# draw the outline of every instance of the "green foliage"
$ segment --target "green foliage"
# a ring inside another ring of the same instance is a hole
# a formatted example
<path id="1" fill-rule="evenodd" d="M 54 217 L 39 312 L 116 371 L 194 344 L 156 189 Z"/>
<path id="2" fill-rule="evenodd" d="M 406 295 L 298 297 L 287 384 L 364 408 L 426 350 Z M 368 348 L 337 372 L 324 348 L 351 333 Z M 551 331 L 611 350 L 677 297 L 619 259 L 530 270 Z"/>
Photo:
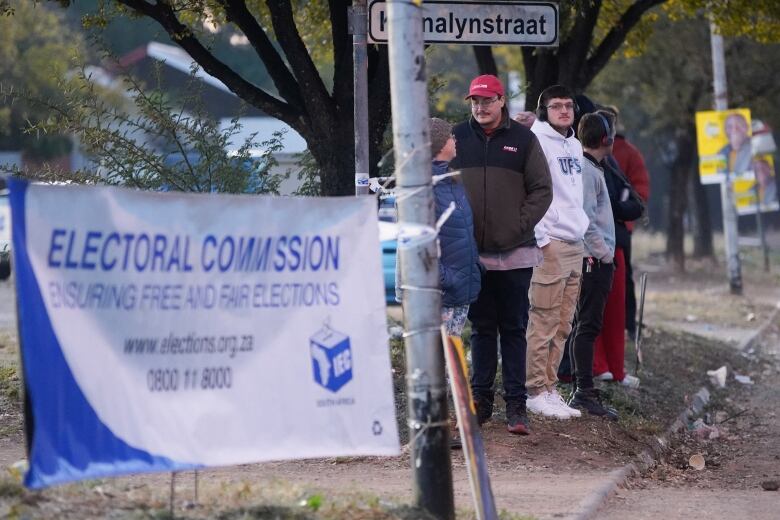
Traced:
<path id="1" fill-rule="evenodd" d="M 323 504 L 324 500 L 323 496 L 319 494 L 314 494 L 306 499 L 304 502 L 305 506 L 315 512 L 319 510 Z"/>
<path id="2" fill-rule="evenodd" d="M 22 484 L 10 479 L 2 478 L 4 479 L 0 479 L 0 498 L 17 498 L 23 496 L 24 490 Z"/>
<path id="3" fill-rule="evenodd" d="M 775 0 L 667 0 L 665 8 L 674 19 L 691 18 L 701 17 L 703 13 L 708 13 L 710 17 L 723 35 L 733 37 L 744 36 L 760 43 L 775 43 L 780 42 L 780 3 Z"/>
<path id="4" fill-rule="evenodd" d="M 69 31 L 61 14 L 44 5 L 22 0 L 4 0 L 0 7 L 0 11 L 4 16 L 0 16 L 0 88 L 4 91 L 26 91 L 32 96 L 54 100 L 61 99 L 59 83 L 67 74 L 73 57 L 83 52 L 84 43 L 80 35 Z M 27 122 L 35 123 L 49 116 L 47 110 L 29 103 L 22 99 L 16 99 L 14 103 L 0 103 L 0 149 L 24 149 L 28 154 L 41 158 L 51 158 L 69 150 L 66 137 L 48 135 L 46 139 L 39 139 L 37 134 L 25 134 L 22 129 Z"/>
<path id="5" fill-rule="evenodd" d="M 297 175 L 298 180 L 302 182 L 294 193 L 294 195 L 301 196 L 321 196 L 321 191 L 320 170 L 315 159 L 309 150 L 307 150 L 297 155 L 298 163 L 300 169 Z"/>
<path id="6" fill-rule="evenodd" d="M 226 129 L 220 129 L 217 123 L 207 117 L 200 101 L 202 84 L 193 74 L 190 78 L 186 96 L 174 104 L 160 88 L 145 89 L 130 76 L 125 76 L 119 88 L 130 93 L 129 99 L 94 83 L 86 68 L 81 68 L 74 77 L 58 83 L 63 96 L 61 101 L 38 97 L 30 92 L 0 90 L 0 100 L 21 101 L 49 112 L 49 118 L 30 125 L 26 132 L 47 136 L 68 134 L 77 136 L 81 146 L 94 166 L 68 175 L 47 169 L 34 175 L 45 180 L 68 180 L 78 182 L 128 186 L 143 189 L 197 192 L 252 193 L 277 193 L 284 176 L 270 173 L 277 164 L 274 154 L 282 149 L 282 132 L 260 142 L 254 134 L 241 143 L 232 143 L 241 129 L 240 118 L 236 116 Z"/>
<path id="7" fill-rule="evenodd" d="M 17 404 L 20 398 L 20 381 L 15 368 L 12 366 L 0 367 L 0 394 L 11 402 Z"/>

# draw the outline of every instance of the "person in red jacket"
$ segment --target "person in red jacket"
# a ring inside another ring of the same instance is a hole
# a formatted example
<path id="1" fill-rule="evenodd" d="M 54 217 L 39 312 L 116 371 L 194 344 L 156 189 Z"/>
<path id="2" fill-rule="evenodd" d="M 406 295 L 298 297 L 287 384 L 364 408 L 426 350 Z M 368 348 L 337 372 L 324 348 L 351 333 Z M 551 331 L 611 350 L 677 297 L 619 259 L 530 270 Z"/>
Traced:
<path id="1" fill-rule="evenodd" d="M 621 169 L 636 192 L 642 198 L 646 208 L 650 192 L 650 184 L 649 175 L 641 152 L 620 133 L 622 125 L 618 125 L 618 129 L 613 146 L 613 156 Z M 634 222 L 625 222 L 629 233 L 628 247 L 624 249 L 624 260 L 626 267 L 626 304 L 626 320 L 625 327 L 631 339 L 635 338 L 636 328 L 636 298 L 633 277 L 633 271 L 631 261 L 631 236 L 634 226 Z M 604 109 L 613 113 L 618 121 L 619 111 L 616 106 L 609 106 Z"/>

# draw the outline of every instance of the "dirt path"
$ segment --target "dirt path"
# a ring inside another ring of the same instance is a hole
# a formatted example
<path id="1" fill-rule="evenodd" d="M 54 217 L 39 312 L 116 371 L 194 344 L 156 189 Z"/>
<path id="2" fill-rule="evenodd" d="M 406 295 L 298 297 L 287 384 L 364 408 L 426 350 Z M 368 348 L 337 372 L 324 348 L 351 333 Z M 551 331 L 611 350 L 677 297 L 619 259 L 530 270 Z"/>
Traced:
<path id="1" fill-rule="evenodd" d="M 651 263 L 642 266 L 652 274 L 646 310 L 649 327 L 645 345 L 646 364 L 639 390 L 627 390 L 615 384 L 603 387 L 611 403 L 619 408 L 623 419 L 617 424 L 594 419 L 561 422 L 532 419 L 533 436 L 519 438 L 506 433 L 500 413 L 483 430 L 496 503 L 508 519 L 555 519 L 575 516 L 592 493 L 610 481 L 610 474 L 636 458 L 684 407 L 687 398 L 705 382 L 704 372 L 724 363 L 747 374 L 756 363 L 739 355 L 734 347 L 749 337 L 774 310 L 780 288 L 776 278 L 746 278 L 749 289 L 745 297 L 730 297 L 721 276 L 714 277 L 707 265 L 680 278 Z M 656 474 L 631 483 L 632 488 L 623 490 L 597 518 L 679 518 L 696 516 L 718 497 L 729 497 L 709 518 L 745 518 L 744 511 L 756 511 L 751 517 L 762 518 L 763 502 L 780 496 L 755 488 L 759 480 L 777 474 L 777 417 L 762 412 L 779 402 L 778 388 L 765 385 L 768 380 L 780 381 L 776 365 L 754 374 L 758 384 L 728 402 L 725 395 L 718 406 L 730 413 L 748 407 L 753 411 L 731 420 L 725 434 L 735 437 L 727 442 L 711 441 L 705 446 L 686 444 L 685 438 Z M 250 518 L 239 513 L 264 503 L 302 514 L 300 503 L 313 496 L 321 496 L 327 506 L 346 503 L 360 511 L 374 511 L 378 504 L 411 502 L 411 469 L 408 454 L 397 458 L 335 459 L 248 465 L 200 472 L 196 505 L 193 473 L 178 474 L 174 482 L 176 518 Z M 35 493 L 15 490 L 0 477 L 0 518 L 17 513 L 22 517 L 62 519 L 161 517 L 168 507 L 171 476 L 165 473 L 80 482 Z M 23 457 L 20 413 L 11 400 L 0 393 L 0 466 L 5 467 Z M 453 468 L 458 518 L 471 518 L 471 499 L 462 453 L 453 451 Z M 710 464 L 705 472 L 686 471 L 683 462 L 693 449 L 704 452 Z M 0 366 L 15 364 L 16 355 L 12 338 L 0 339 Z M 254 518 L 347 518 L 345 514 L 315 516 L 250 516 Z M 710 341 L 678 332 L 685 328 L 732 344 Z M 358 513 L 349 518 L 388 518 L 384 516 Z M 8 301 L 7 288 L 0 284 L 0 302 Z M 14 323 L 0 305 L 0 319 Z"/>

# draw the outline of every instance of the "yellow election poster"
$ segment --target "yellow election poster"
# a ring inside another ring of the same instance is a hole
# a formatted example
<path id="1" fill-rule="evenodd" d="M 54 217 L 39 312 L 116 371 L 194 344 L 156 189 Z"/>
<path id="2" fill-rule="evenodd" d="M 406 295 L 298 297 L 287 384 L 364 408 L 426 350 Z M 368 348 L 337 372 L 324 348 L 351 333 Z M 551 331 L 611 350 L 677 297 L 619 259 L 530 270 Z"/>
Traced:
<path id="1" fill-rule="evenodd" d="M 732 172 L 738 179 L 751 170 L 752 151 L 751 146 L 751 114 L 749 109 L 734 109 L 725 111 L 705 111 L 696 113 L 696 126 L 699 163 L 700 180 L 702 184 L 715 184 L 723 181 L 727 172 Z"/>
<path id="2" fill-rule="evenodd" d="M 734 181 L 734 189 L 735 199 L 738 215 L 755 214 L 760 207 L 761 212 L 775 211 L 780 209 L 780 204 L 778 200 L 777 185 L 775 176 L 774 159 L 772 154 L 768 153 L 754 156 L 752 163 L 752 169 L 755 175 L 747 175 Z"/>

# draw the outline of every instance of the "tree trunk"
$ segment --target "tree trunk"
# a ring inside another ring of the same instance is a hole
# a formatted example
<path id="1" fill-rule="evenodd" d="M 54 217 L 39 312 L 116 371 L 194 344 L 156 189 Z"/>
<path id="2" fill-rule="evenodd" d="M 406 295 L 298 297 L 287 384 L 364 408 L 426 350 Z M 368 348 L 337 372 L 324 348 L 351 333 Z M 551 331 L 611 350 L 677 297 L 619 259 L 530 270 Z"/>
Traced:
<path id="1" fill-rule="evenodd" d="M 714 259 L 714 251 L 712 225 L 708 201 L 706 195 L 705 188 L 699 180 L 698 175 L 693 175 L 691 179 L 692 196 L 694 209 L 694 241 L 693 258 L 710 258 Z"/>
<path id="2" fill-rule="evenodd" d="M 354 160 L 354 126 L 351 111 L 339 120 L 333 121 L 330 133 L 326 134 L 324 140 L 320 132 L 306 140 L 310 150 L 319 167 L 321 191 L 322 196 L 355 195 L 354 176 L 355 167 Z"/>
<path id="3" fill-rule="evenodd" d="M 666 255 L 667 259 L 675 264 L 676 268 L 681 272 L 685 272 L 684 235 L 684 218 L 687 199 L 687 190 L 694 157 L 694 144 L 692 140 L 693 131 L 686 126 L 677 130 L 676 143 L 677 154 L 671 169 L 669 214 L 668 223 Z"/>
<path id="4" fill-rule="evenodd" d="M 497 76 L 498 72 L 497 66 L 492 51 L 492 47 L 488 46 L 472 46 L 479 72 L 479 74 L 489 74 Z"/>

